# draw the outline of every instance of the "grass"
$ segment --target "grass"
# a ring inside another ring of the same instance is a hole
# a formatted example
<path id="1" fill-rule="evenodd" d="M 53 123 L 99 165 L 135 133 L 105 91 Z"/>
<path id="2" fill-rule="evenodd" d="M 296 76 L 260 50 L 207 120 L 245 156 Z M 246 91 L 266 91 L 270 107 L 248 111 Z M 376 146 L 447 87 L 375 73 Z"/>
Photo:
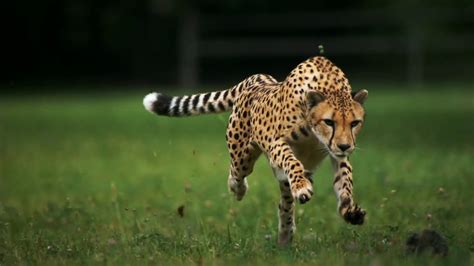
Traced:
<path id="1" fill-rule="evenodd" d="M 276 247 L 278 187 L 265 160 L 261 158 L 249 180 L 250 190 L 242 202 L 236 202 L 227 191 L 226 182 L 229 162 L 224 136 L 227 114 L 178 119 L 151 116 L 142 109 L 141 100 L 145 91 L 108 96 L 88 95 L 2 96 L 0 103 L 0 265 L 23 264 L 235 264 L 250 263 L 254 264 L 375 265 L 472 265 L 474 261 L 474 207 L 472 195 L 474 184 L 474 125 L 474 95 L 472 88 L 454 89 L 446 86 L 416 91 L 373 88 L 367 104 L 367 123 L 359 138 L 359 149 L 353 157 L 355 197 L 368 212 L 367 223 L 358 228 L 344 223 L 336 211 L 336 200 L 332 190 L 332 175 L 327 160 L 315 176 L 315 196 L 308 204 L 297 206 L 297 232 L 293 247 L 284 249 Z M 431 228 L 443 233 L 451 250 L 446 258 L 407 255 L 403 244 L 410 232 Z M 177 212 L 181 206 L 183 217 Z"/>

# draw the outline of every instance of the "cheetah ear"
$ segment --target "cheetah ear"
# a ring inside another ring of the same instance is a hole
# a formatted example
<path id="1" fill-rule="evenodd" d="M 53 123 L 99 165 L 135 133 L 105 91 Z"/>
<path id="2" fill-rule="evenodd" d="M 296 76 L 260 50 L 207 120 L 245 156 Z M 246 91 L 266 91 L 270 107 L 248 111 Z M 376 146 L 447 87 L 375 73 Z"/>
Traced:
<path id="1" fill-rule="evenodd" d="M 315 91 L 309 91 L 307 94 L 307 104 L 310 109 L 314 107 L 321 102 L 325 100 L 325 96 L 319 92 Z"/>
<path id="2" fill-rule="evenodd" d="M 362 105 L 363 105 L 366 100 L 368 96 L 368 91 L 364 89 L 362 89 L 356 92 L 352 92 L 351 94 L 353 99 L 358 102 Z"/>

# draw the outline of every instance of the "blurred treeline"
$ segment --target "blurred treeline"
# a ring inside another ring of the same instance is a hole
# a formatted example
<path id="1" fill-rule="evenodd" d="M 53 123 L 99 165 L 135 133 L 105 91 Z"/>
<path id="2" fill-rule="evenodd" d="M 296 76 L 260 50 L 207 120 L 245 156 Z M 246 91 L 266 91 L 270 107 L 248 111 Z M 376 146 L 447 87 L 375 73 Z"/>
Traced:
<path id="1" fill-rule="evenodd" d="M 280 21 L 272 28 L 267 27 L 263 29 L 275 36 L 317 37 L 321 35 L 345 36 L 368 32 L 396 34 L 398 30 L 383 21 L 375 20 L 354 31 L 347 20 L 344 27 L 331 27 L 331 14 L 348 11 L 354 13 L 375 10 L 407 24 L 405 29 L 416 28 L 415 36 L 422 32 L 426 47 L 435 46 L 438 40 L 441 45 L 437 48 L 421 50 L 423 73 L 414 73 L 415 81 L 426 80 L 472 80 L 474 55 L 473 43 L 474 39 L 473 28 L 474 0 L 445 1 L 441 0 L 422 1 L 418 0 L 378 1 L 374 0 L 352 1 L 344 0 L 338 1 L 228 0 L 219 1 L 203 0 L 196 1 L 152 0 L 139 1 L 128 0 L 55 0 L 25 1 L 8 1 L 3 4 L 4 24 L 2 64 L 4 68 L 1 82 L 5 84 L 102 83 L 162 84 L 175 85 L 180 82 L 180 55 L 187 50 L 180 43 L 183 18 L 191 14 L 199 14 L 199 18 L 232 16 L 236 17 L 262 14 L 266 16 L 305 13 L 330 14 L 323 19 L 327 28 L 301 31 L 287 27 Z M 280 80 L 297 63 L 306 57 L 307 52 L 301 54 L 295 53 L 278 56 L 269 55 L 206 57 L 199 59 L 198 84 L 235 81 L 254 71 L 275 74 Z M 331 54 L 332 47 L 325 46 L 326 53 L 347 71 L 359 75 L 363 79 L 407 81 L 406 69 L 409 62 L 391 47 L 386 51 L 375 53 L 340 52 Z M 240 36 L 248 37 L 254 25 L 244 19 L 237 23 L 243 25 L 237 30 L 220 34 L 231 40 Z M 345 16 L 336 16 L 334 23 L 339 25 Z M 301 23 L 323 23 L 316 18 Z M 266 36 L 264 32 L 260 31 L 251 36 Z M 318 53 L 318 43 L 314 43 L 314 54 Z M 357 23 L 357 17 L 347 17 Z M 287 49 L 300 49 L 296 46 Z"/>

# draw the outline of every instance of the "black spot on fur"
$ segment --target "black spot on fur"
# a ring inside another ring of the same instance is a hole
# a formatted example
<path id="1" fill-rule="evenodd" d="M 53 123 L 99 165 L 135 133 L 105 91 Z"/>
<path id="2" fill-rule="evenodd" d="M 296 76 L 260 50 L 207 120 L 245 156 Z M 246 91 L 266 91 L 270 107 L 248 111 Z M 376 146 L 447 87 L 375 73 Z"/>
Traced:
<path id="1" fill-rule="evenodd" d="M 349 206 L 351 202 L 350 198 L 344 198 L 341 203 L 340 208 L 341 209 L 345 208 Z"/>
<path id="2" fill-rule="evenodd" d="M 213 113 L 214 111 L 215 113 L 215 109 L 213 105 L 213 104 L 209 103 L 208 108 L 209 112 Z"/>
<path id="3" fill-rule="evenodd" d="M 218 106 L 221 111 L 224 111 L 225 109 L 225 107 L 221 101 L 220 103 L 219 101 Z"/>
<path id="4" fill-rule="evenodd" d="M 340 165 L 340 168 L 347 168 L 351 173 L 352 171 L 352 169 L 344 162 L 343 161 Z"/>

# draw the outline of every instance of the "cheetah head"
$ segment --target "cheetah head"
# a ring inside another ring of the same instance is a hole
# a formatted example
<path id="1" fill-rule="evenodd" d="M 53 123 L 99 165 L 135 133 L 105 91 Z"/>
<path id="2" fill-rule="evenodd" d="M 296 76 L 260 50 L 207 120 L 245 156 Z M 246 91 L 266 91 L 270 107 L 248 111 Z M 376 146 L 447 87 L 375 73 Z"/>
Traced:
<path id="1" fill-rule="evenodd" d="M 356 137 L 363 125 L 365 112 L 364 111 L 363 104 L 367 98 L 368 94 L 367 90 L 361 90 L 349 96 L 349 93 L 336 97 L 332 95 L 328 97 L 317 91 L 309 91 L 307 97 L 307 102 L 309 113 L 309 121 L 312 131 L 316 136 L 326 147 L 330 155 L 336 158 L 343 158 L 348 156 L 354 151 L 356 142 Z"/>

